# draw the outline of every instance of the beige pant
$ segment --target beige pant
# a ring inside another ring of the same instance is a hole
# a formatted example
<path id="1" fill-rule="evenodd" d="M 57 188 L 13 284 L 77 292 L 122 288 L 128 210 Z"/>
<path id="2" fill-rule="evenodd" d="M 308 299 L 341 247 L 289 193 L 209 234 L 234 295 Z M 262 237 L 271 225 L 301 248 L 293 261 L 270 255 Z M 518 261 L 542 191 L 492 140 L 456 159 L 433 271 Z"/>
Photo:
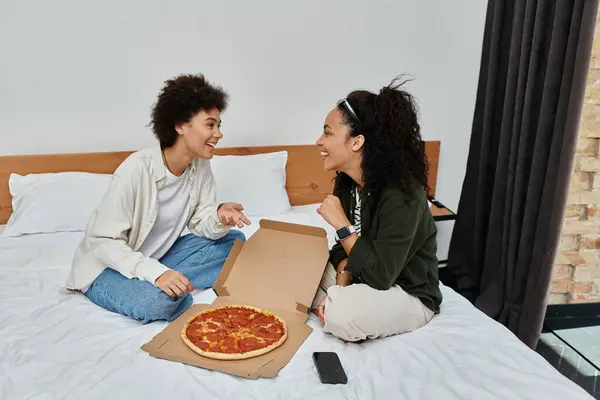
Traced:
<path id="1" fill-rule="evenodd" d="M 388 290 L 376 290 L 365 284 L 355 284 L 344 287 L 335 285 L 336 272 L 332 264 L 328 263 L 317 293 L 313 303 L 313 307 L 318 306 L 327 293 L 324 316 L 325 320 L 324 331 L 345 341 L 355 341 L 389 336 L 413 331 L 423 326 L 430 321 L 433 316 L 434 312 L 425 307 L 419 299 L 407 293 L 401 288 L 396 285 Z"/>

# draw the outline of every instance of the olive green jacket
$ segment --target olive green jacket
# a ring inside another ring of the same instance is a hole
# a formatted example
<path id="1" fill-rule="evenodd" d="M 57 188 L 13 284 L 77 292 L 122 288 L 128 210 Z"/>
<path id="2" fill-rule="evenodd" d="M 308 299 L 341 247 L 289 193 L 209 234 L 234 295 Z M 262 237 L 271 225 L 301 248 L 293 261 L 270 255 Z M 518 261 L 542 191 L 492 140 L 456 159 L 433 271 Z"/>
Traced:
<path id="1" fill-rule="evenodd" d="M 420 298 L 424 305 L 435 312 L 439 313 L 442 296 L 439 286 L 438 274 L 437 245 L 436 239 L 437 229 L 430 211 L 425 191 L 418 191 L 411 199 L 397 188 L 386 188 L 379 197 L 361 194 L 361 234 L 348 256 L 340 243 L 336 243 L 330 251 L 330 261 L 336 267 L 343 259 L 348 258 L 348 263 L 345 269 L 351 273 L 355 283 L 364 283 L 375 289 L 386 290 L 397 284 L 410 294 Z M 349 220 L 354 223 L 353 211 L 356 201 L 351 187 L 341 187 L 339 175 L 335 187 L 334 194 L 339 198 Z"/>

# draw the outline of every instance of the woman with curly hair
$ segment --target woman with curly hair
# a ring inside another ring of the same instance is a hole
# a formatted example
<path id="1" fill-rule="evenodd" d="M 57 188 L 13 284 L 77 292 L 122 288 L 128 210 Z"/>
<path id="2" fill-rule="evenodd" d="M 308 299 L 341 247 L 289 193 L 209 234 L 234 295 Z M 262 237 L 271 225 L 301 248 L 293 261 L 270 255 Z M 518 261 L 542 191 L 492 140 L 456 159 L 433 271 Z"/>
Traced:
<path id="1" fill-rule="evenodd" d="M 313 305 L 314 311 L 324 324 L 324 330 L 343 340 L 353 342 L 398 334 L 413 331 L 428 323 L 435 313 L 439 313 L 442 296 L 439 288 L 436 238 L 437 230 L 427 202 L 428 185 L 427 181 L 428 167 L 413 97 L 401 89 L 396 78 L 390 85 L 382 88 L 378 94 L 365 91 L 354 91 L 338 103 L 325 119 L 324 130 L 317 143 L 323 157 L 325 169 L 337 171 L 333 195 L 328 196 L 317 211 L 336 231 L 336 244 L 331 248 L 329 262 Z"/>
<path id="2" fill-rule="evenodd" d="M 173 320 L 192 304 L 192 291 L 196 288 L 207 288 L 213 285 L 236 239 L 246 240 L 240 231 L 229 231 L 232 226 L 240 227 L 251 222 L 242 214 L 243 206 L 235 203 L 216 204 L 215 184 L 209 161 L 213 156 L 215 147 L 223 136 L 220 130 L 221 116 L 227 105 L 227 94 L 220 88 L 212 85 L 201 75 L 181 75 L 165 82 L 152 111 L 151 127 L 159 142 L 156 146 L 133 153 L 117 168 L 105 197 L 90 219 L 83 239 L 75 254 L 66 288 L 84 293 L 92 302 L 110 311 L 128 316 L 145 323 L 157 320 Z M 181 236 L 185 227 L 192 233 Z"/>

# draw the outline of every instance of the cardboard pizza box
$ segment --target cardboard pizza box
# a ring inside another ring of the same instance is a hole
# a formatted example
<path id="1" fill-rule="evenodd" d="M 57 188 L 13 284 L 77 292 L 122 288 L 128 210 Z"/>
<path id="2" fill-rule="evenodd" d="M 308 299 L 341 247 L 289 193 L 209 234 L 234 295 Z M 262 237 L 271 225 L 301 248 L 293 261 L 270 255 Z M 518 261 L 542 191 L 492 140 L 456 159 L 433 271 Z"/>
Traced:
<path id="1" fill-rule="evenodd" d="M 329 251 L 326 232 L 323 228 L 266 220 L 261 220 L 259 229 L 244 243 L 238 240 L 233 247 L 214 286 L 218 298 L 211 304 L 195 304 L 141 348 L 154 357 L 183 363 L 247 378 L 274 377 L 290 361 L 312 330 L 306 323 L 312 301 L 316 293 L 329 256 Z M 286 321 L 288 328 L 288 337 L 283 345 L 264 355 L 244 360 L 228 361 L 210 359 L 197 354 L 186 346 L 181 337 L 181 331 L 187 320 L 200 311 L 227 304 L 250 305 L 271 311 Z"/>

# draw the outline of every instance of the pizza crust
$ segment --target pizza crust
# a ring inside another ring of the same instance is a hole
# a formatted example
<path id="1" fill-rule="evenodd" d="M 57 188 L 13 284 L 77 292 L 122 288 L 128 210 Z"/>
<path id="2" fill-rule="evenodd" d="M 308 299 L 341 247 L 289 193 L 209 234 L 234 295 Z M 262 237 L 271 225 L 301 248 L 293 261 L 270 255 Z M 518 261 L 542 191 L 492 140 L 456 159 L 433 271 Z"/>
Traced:
<path id="1" fill-rule="evenodd" d="M 220 360 L 241 360 L 256 357 L 267 353 L 277 348 L 283 344 L 287 338 L 288 334 L 287 326 L 284 320 L 283 320 L 276 315 L 268 311 L 255 307 L 243 305 L 227 305 L 205 310 L 194 315 L 188 319 L 181 331 L 181 338 L 188 347 L 196 353 L 205 357 Z M 225 353 L 206 351 L 203 350 L 190 341 L 187 335 L 187 330 L 189 326 L 195 319 L 203 314 L 228 308 L 242 308 L 268 316 L 272 317 L 283 327 L 283 335 L 279 340 L 263 348 L 243 353 Z"/>

